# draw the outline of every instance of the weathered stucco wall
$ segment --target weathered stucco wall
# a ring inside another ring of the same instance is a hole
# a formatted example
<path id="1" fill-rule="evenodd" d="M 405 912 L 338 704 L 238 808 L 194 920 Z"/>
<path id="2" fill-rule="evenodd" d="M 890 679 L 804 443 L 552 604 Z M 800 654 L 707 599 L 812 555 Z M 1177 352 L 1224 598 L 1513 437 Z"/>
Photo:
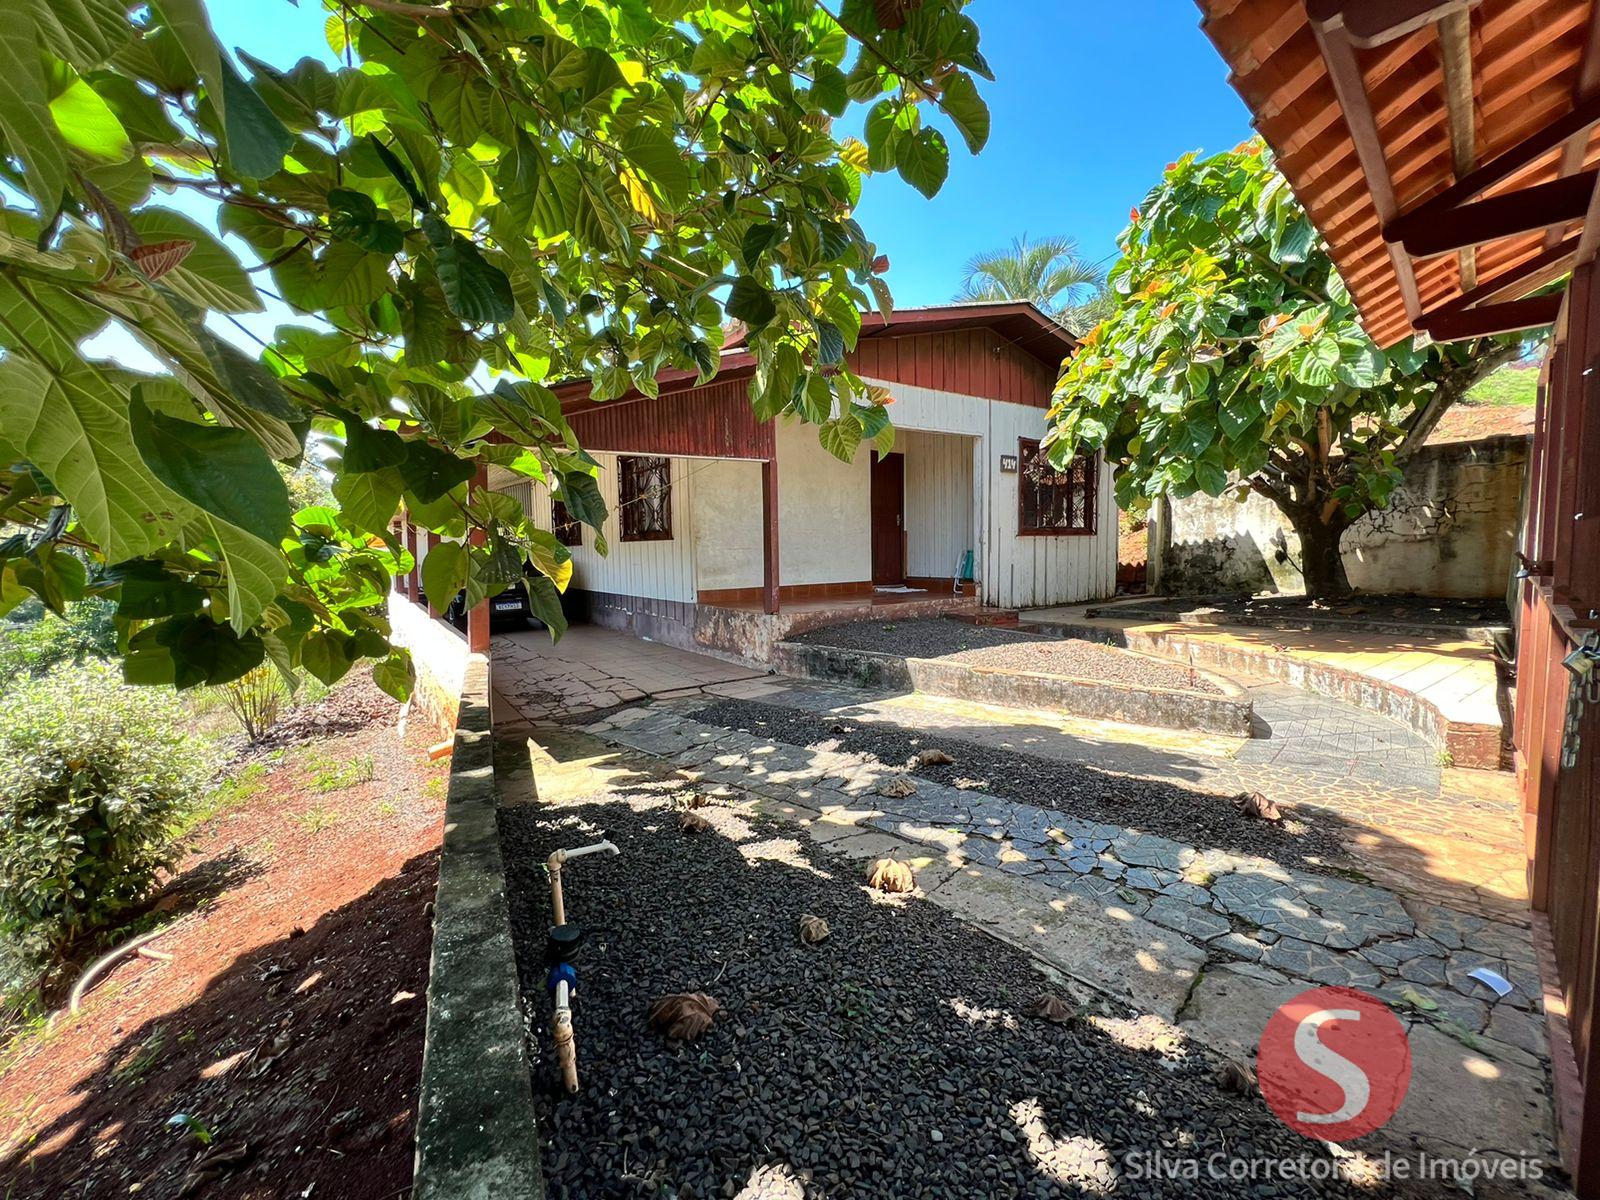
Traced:
<path id="1" fill-rule="evenodd" d="M 820 447 L 817 427 L 785 417 L 776 427 L 778 474 L 780 572 L 784 585 L 861 582 L 871 579 L 870 498 L 870 451 L 864 445 L 851 464 L 842 462 Z"/>
<path id="2" fill-rule="evenodd" d="M 696 460 L 691 467 L 696 473 L 693 495 L 696 583 L 699 591 L 759 587 L 763 581 L 763 504 L 760 462 L 752 461 L 722 460 Z"/>
<path id="3" fill-rule="evenodd" d="M 1507 436 L 1426 446 L 1408 463 L 1403 484 L 1384 511 L 1367 514 L 1346 532 L 1341 546 L 1352 586 L 1368 592 L 1412 592 L 1451 597 L 1490 598 L 1504 596 L 1511 570 L 1529 447 L 1527 437 Z M 1272 504 L 1252 494 L 1245 502 L 1198 495 L 1169 503 L 1170 523 L 1153 531 L 1151 545 L 1161 592 L 1196 594 L 1302 590 L 1298 539 Z"/>

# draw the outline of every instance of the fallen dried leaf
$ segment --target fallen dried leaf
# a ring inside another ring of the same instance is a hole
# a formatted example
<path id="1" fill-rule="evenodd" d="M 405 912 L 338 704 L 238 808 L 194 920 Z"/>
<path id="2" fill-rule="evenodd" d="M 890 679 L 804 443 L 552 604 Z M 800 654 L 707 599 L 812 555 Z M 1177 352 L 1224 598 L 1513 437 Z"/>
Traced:
<path id="1" fill-rule="evenodd" d="M 1057 1024 L 1068 1024 L 1075 1020 L 1077 1013 L 1075 1007 L 1065 1000 L 1053 994 L 1046 993 L 1039 995 L 1027 1011 L 1029 1015 Z"/>
<path id="2" fill-rule="evenodd" d="M 923 750 L 915 756 L 914 765 L 918 767 L 953 764 L 956 760 L 947 753 L 939 749 L 932 748 Z"/>
<path id="3" fill-rule="evenodd" d="M 907 865 L 892 858 L 876 859 L 870 866 L 868 876 L 868 886 L 886 893 L 905 893 L 914 890 L 915 884 L 913 873 Z"/>
<path id="4" fill-rule="evenodd" d="M 679 828 L 684 834 L 693 835 L 706 832 L 712 829 L 711 823 L 704 817 L 695 812 L 689 811 L 681 814 L 679 820 Z"/>
<path id="5" fill-rule="evenodd" d="M 878 794 L 890 798 L 904 798 L 917 793 L 917 785 L 909 777 L 902 775 L 897 775 L 890 778 L 878 787 Z"/>
<path id="6" fill-rule="evenodd" d="M 805 914 L 800 918 L 798 929 L 800 940 L 806 944 L 815 944 L 827 938 L 831 932 L 827 920 L 812 914 Z"/>
<path id="7" fill-rule="evenodd" d="M 1275 822 L 1282 820 L 1282 813 L 1273 801 L 1257 790 L 1256 792 L 1242 793 L 1235 799 L 1235 805 L 1244 815 L 1258 819 Z"/>
<path id="8" fill-rule="evenodd" d="M 709 1029 L 720 1006 L 712 997 L 703 993 L 680 993 L 662 996 L 652 1003 L 646 1018 L 653 1029 L 670 1039 L 682 1041 L 694 1041 Z"/>

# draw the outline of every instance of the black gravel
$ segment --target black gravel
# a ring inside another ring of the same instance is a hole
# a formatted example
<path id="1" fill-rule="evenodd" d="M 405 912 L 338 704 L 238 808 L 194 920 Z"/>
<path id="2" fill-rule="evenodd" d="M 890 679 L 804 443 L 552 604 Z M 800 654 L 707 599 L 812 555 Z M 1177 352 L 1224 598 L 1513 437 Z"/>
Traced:
<path id="1" fill-rule="evenodd" d="M 1244 816 L 1229 797 L 1158 780 L 1115 774 L 1084 765 L 1031 755 L 1016 749 L 994 749 L 940 731 L 916 732 L 885 722 L 862 721 L 754 701 L 724 700 L 693 712 L 696 720 L 792 744 L 868 755 L 887 765 L 900 766 L 924 749 L 942 748 L 956 761 L 917 767 L 914 774 L 945 784 L 1035 805 L 1085 819 L 1138 828 L 1203 849 L 1219 849 L 1262 856 L 1315 871 L 1346 858 L 1336 820 L 1324 814 L 1307 815 L 1275 796 L 1287 820 L 1279 824 Z"/>
<path id="2" fill-rule="evenodd" d="M 822 628 L 801 634 L 793 640 L 845 649 L 871 651 L 905 657 L 932 658 L 947 657 L 970 664 L 1105 681 L 1141 687 L 1189 690 L 1220 694 L 1221 690 L 1187 666 L 1085 640 L 1052 638 L 998 627 L 982 627 L 948 619 L 936 618 L 894 622 L 860 622 Z"/>
<path id="3" fill-rule="evenodd" d="M 589 938 L 579 957 L 578 1049 L 586 1089 L 572 1098 L 554 1088 L 548 1062 L 534 1065 L 544 1168 L 555 1200 L 607 1197 L 734 1197 L 763 1170 L 768 1184 L 744 1196 L 872 1199 L 1084 1196 L 1084 1184 L 1039 1162 L 1034 1151 L 1079 1137 L 1102 1146 L 1118 1171 L 1117 1197 L 1379 1195 L 1336 1183 L 1136 1179 L 1124 1170 L 1125 1155 L 1141 1153 L 1205 1160 L 1210 1154 L 1305 1158 L 1327 1167 L 1326 1150 L 1282 1126 L 1259 1098 L 1225 1093 L 1215 1082 L 1216 1063 L 1193 1051 L 1175 1060 L 1156 1048 L 1129 1049 L 1087 1021 L 1060 1027 L 1022 1015 L 1042 987 L 1028 960 L 923 901 L 877 904 L 858 885 L 865 868 L 808 847 L 790 863 L 747 858 L 733 840 L 712 833 L 685 839 L 659 792 L 644 812 L 617 797 L 501 811 L 512 917 L 536 1060 L 550 1044 L 542 962 L 547 894 L 541 863 L 552 849 L 606 834 L 623 856 L 585 859 L 565 879 L 569 918 L 586 924 Z M 706 991 L 723 1006 L 709 1034 L 693 1045 L 671 1046 L 646 1028 L 646 1008 L 659 994 Z M 825 917 L 833 934 L 815 947 L 799 944 L 795 925 L 805 912 Z M 1024 1118 L 1034 1104 L 1046 1143 L 1030 1144 Z M 757 826 L 743 844 L 784 831 Z"/>

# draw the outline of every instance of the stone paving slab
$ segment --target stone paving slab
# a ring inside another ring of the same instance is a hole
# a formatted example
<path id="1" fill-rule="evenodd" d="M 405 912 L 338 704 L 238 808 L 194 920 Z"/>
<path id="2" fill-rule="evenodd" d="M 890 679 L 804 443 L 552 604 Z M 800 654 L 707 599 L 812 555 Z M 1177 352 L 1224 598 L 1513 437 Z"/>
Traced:
<path id="1" fill-rule="evenodd" d="M 1404 900 L 1392 891 L 1351 879 L 1286 867 L 1267 859 L 1190 846 L 1149 832 L 1086 820 L 1058 811 L 946 786 L 858 754 L 793 746 L 747 732 L 703 724 L 672 707 L 656 706 L 645 715 L 599 722 L 589 728 L 625 746 L 670 758 L 697 779 L 804 805 L 818 813 L 821 836 L 843 840 L 851 829 L 870 829 L 921 846 L 949 865 L 1023 880 L 1049 898 L 1050 907 L 1102 923 L 1136 921 L 1174 936 L 1174 947 L 1198 947 L 1215 960 L 1255 962 L 1303 982 L 1365 987 L 1426 1020 L 1456 1022 L 1471 1034 L 1484 1036 L 1497 1009 L 1535 1009 L 1539 992 L 1525 930 L 1430 903 Z M 1490 965 L 1514 982 L 1512 995 L 1501 1001 L 1466 973 L 1478 965 Z M 911 780 L 908 795 L 893 785 Z"/>

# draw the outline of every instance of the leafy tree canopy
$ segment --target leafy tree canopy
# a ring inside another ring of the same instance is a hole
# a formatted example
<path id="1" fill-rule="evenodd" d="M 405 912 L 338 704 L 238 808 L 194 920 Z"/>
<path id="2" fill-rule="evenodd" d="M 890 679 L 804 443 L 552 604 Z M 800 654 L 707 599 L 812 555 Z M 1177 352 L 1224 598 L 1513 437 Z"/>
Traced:
<path id="1" fill-rule="evenodd" d="M 605 515 L 595 474 L 548 385 L 586 377 L 599 401 L 636 387 L 651 396 L 664 366 L 715 375 L 726 320 L 742 322 L 760 362 L 751 397 L 763 417 L 789 411 L 823 426 L 825 445 L 847 455 L 866 437 L 892 437 L 882 405 L 844 365 L 866 308 L 890 306 L 871 242 L 852 216 L 865 172 L 894 170 L 931 195 L 948 172 L 947 127 L 976 153 L 990 122 L 973 75 L 989 76 L 962 0 L 686 0 L 330 1 L 326 36 L 342 66 L 269 64 L 217 44 L 202 0 L 156 0 L 131 10 L 117 0 L 13 0 L 0 23 L 0 178 L 0 519 L 19 532 L 0 542 L 0 613 L 34 594 L 56 611 L 86 595 L 114 600 L 129 680 L 190 685 L 233 679 L 265 660 L 333 682 L 361 658 L 381 659 L 378 681 L 401 696 L 409 689 L 410 661 L 389 646 L 384 604 L 392 576 L 413 564 L 389 531 L 397 510 L 451 540 L 482 529 L 482 544 L 429 558 L 430 585 L 476 602 L 535 565 L 532 604 L 555 626 L 570 553 L 508 498 L 473 485 L 490 464 L 550 487 L 575 517 L 599 529 Z M 294 510 L 280 465 L 299 465 L 311 436 L 335 448 L 331 503 Z M 258 355 L 217 334 L 231 318 L 263 309 L 269 295 L 307 319 L 281 328 Z M 108 326 L 120 327 L 156 356 L 170 374 L 145 376 L 79 348 Z M 254 251 L 250 268 L 213 232 L 163 201 L 182 191 L 216 204 L 221 228 Z M 855 103 L 869 104 L 865 142 L 836 138 L 832 123 Z"/>
<path id="2" fill-rule="evenodd" d="M 1424 441 L 1442 413 L 1480 377 L 1515 354 L 1515 338 L 1421 347 L 1408 341 L 1385 352 L 1370 339 L 1317 231 L 1259 141 L 1205 159 L 1189 154 L 1170 166 L 1120 237 L 1121 258 L 1108 276 L 1116 312 L 1085 336 L 1082 348 L 1065 364 L 1049 414 L 1051 455 L 1060 464 L 1081 449 L 1102 450 L 1117 466 L 1118 504 L 1141 512 L 1152 497 L 1254 491 L 1278 505 L 1301 538 L 1303 574 L 1312 595 L 1349 590 L 1337 547 L 1344 529 L 1365 511 L 1383 506 L 1400 479 L 1403 460 Z"/>

